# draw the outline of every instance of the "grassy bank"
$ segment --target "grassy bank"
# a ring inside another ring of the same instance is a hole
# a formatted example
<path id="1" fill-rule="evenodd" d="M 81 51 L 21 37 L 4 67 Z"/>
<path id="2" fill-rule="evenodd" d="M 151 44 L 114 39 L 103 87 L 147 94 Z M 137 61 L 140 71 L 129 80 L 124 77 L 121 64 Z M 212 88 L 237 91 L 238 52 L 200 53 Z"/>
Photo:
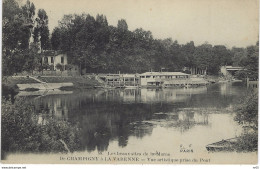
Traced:
<path id="1" fill-rule="evenodd" d="M 96 81 L 94 76 L 76 76 L 78 77 L 67 76 L 63 77 L 59 76 L 54 76 L 46 77 L 48 76 L 40 77 L 40 76 L 36 78 L 47 83 L 65 83 L 69 82 L 73 83 L 74 86 L 70 87 L 65 87 L 61 89 L 65 90 L 82 89 L 94 88 L 94 86 L 98 86 L 102 85 L 97 80 Z M 4 87 L 2 88 L 8 88 L 16 90 L 18 90 L 17 84 L 24 84 L 35 83 L 39 83 L 39 82 L 33 79 L 25 77 L 14 77 L 8 76 L 10 77 L 3 77 L 2 80 L 2 84 Z"/>
<path id="2" fill-rule="evenodd" d="M 38 77 L 38 79 L 44 82 L 51 83 L 61 83 L 72 82 L 74 86 L 70 87 L 65 87 L 61 89 L 65 90 L 78 89 L 83 89 L 94 88 L 94 86 L 98 86 L 102 85 L 93 77 L 91 76 L 79 76 L 75 77 L 69 76 L 62 77 L 58 76 L 57 77 L 51 76 L 53 77 L 49 77 L 45 76 L 47 77 Z"/>
<path id="3" fill-rule="evenodd" d="M 7 77 L 3 77 L 2 80 L 2 84 L 7 86 L 11 88 L 16 88 L 17 86 L 15 85 L 19 84 L 23 84 L 34 83 L 39 83 L 39 82 L 35 80 L 28 77 L 21 77 L 9 76 Z"/>
<path id="4" fill-rule="evenodd" d="M 17 84 L 21 84 L 36 83 L 40 83 L 35 80 L 30 78 L 24 77 L 15 77 L 7 76 L 9 77 L 4 76 L 6 77 L 2 77 L 2 96 L 3 96 L 7 99 L 11 99 L 12 102 L 14 102 L 14 98 L 15 96 L 19 91 L 18 86 L 17 88 Z M 31 88 L 30 90 L 32 90 Z"/>

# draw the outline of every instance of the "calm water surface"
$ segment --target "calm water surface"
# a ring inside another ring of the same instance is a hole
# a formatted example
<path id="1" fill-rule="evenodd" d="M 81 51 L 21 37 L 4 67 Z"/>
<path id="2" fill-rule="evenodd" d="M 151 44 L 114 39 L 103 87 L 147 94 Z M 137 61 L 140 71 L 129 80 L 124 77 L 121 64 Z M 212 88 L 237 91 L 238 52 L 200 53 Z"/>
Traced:
<path id="1" fill-rule="evenodd" d="M 230 138 L 240 134 L 240 128 L 233 119 L 233 114 L 227 111 L 232 108 L 245 91 L 244 87 L 237 84 L 226 83 L 224 84 L 219 84 L 206 87 L 187 89 L 142 89 L 94 90 L 90 90 L 83 92 L 74 92 L 73 94 L 59 95 L 51 95 L 37 98 L 33 101 L 37 108 L 41 112 L 39 121 L 43 123 L 48 116 L 67 120 L 71 122 L 79 122 L 83 128 L 82 137 L 82 141 L 86 143 L 86 150 L 91 151 L 99 150 L 100 151 L 105 151 L 111 146 L 121 148 L 130 147 L 139 149 L 139 145 L 146 145 L 146 140 L 159 143 L 151 146 L 160 148 L 169 141 L 175 142 L 173 138 L 177 138 L 183 141 L 192 139 L 193 144 L 202 146 L 221 139 Z M 206 134 L 208 137 L 201 137 Z M 197 143 L 196 138 L 200 138 Z"/>
<path id="2" fill-rule="evenodd" d="M 237 101 L 245 94 L 246 88 L 240 83 L 224 83 L 222 84 L 216 84 L 205 87 L 186 89 L 137 89 L 99 90 L 88 90 L 79 92 L 75 91 L 64 94 L 38 96 L 30 99 L 36 107 L 39 112 L 39 123 L 44 124 L 49 117 L 66 120 L 72 123 L 78 123 L 82 128 L 81 135 L 82 151 L 77 153 L 90 154 L 101 152 L 105 154 L 109 152 L 169 152 L 171 156 L 175 153 L 179 153 L 181 146 L 193 150 L 193 154 L 207 153 L 205 145 L 224 139 L 232 138 L 241 135 L 242 129 L 234 120 L 234 114 L 232 110 Z M 23 96 L 27 93 L 21 93 Z"/>

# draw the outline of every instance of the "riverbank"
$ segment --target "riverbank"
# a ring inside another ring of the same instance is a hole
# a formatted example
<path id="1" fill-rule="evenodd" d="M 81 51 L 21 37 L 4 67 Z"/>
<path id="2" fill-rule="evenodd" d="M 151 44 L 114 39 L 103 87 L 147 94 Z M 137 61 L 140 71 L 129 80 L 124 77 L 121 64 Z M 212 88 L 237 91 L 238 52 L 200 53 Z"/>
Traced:
<path id="1" fill-rule="evenodd" d="M 73 86 L 62 87 L 61 89 L 64 90 L 74 90 L 87 89 L 91 89 L 95 87 L 93 86 L 98 86 L 102 85 L 96 80 L 95 81 L 95 77 L 89 76 L 75 76 L 77 77 L 67 76 L 63 77 L 59 76 L 40 76 L 36 78 L 43 82 L 50 83 L 73 83 Z M 2 81 L 2 85 L 9 88 L 16 90 L 18 90 L 17 84 L 28 84 L 39 83 L 39 82 L 31 78 L 27 77 L 22 77 L 11 76 L 7 77 L 4 77 Z"/>
<path id="2" fill-rule="evenodd" d="M 73 90 L 88 89 L 92 89 L 96 86 L 100 86 L 101 84 L 96 80 L 94 76 L 74 76 L 76 77 L 68 76 L 63 77 L 57 76 L 40 76 L 42 77 L 38 77 L 38 79 L 44 82 L 49 83 L 69 83 L 69 82 L 73 83 L 73 86 L 62 87 L 61 90 Z"/>
<path id="3" fill-rule="evenodd" d="M 98 86 L 102 88 L 106 85 L 98 78 L 94 75 L 85 75 L 83 76 L 39 76 L 35 77 L 27 76 L 14 76 L 4 77 L 2 81 L 3 86 L 19 91 L 17 84 L 33 84 L 28 87 L 28 88 L 33 89 L 31 90 L 35 89 L 39 90 L 43 88 L 48 90 L 49 89 L 45 87 L 47 83 L 48 84 L 61 84 L 59 88 L 59 89 L 67 91 L 75 90 L 90 89 L 96 88 Z M 216 76 L 210 76 L 208 75 L 204 77 L 200 76 L 193 77 L 193 79 L 199 78 L 203 79 L 205 84 L 208 83 L 214 83 L 219 82 L 220 77 Z M 65 83 L 71 83 L 74 85 L 64 85 L 62 84 L 67 84 Z M 42 83 L 43 87 L 39 88 L 38 86 Z M 37 84 L 35 83 L 39 83 L 39 85 Z"/>

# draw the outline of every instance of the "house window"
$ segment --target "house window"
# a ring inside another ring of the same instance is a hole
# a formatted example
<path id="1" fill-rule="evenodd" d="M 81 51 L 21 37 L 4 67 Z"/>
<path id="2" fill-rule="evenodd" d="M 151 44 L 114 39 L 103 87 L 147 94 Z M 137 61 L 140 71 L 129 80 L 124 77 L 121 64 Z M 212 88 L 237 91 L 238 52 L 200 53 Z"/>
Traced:
<path id="1" fill-rule="evenodd" d="M 48 63 L 48 57 L 44 57 L 44 63 Z"/>
<path id="2" fill-rule="evenodd" d="M 53 65 L 54 61 L 54 58 L 52 56 L 51 58 L 51 62 Z"/>
<path id="3" fill-rule="evenodd" d="M 64 63 L 64 57 L 61 57 L 61 63 Z"/>

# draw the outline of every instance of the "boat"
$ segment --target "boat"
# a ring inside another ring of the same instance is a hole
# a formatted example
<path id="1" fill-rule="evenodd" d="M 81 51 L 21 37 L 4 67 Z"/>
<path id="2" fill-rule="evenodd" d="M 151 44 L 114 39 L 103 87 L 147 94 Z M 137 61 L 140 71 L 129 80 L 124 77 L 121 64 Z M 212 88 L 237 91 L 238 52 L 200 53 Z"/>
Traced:
<path id="1" fill-rule="evenodd" d="M 224 140 L 224 139 L 220 141 L 210 144 L 207 145 L 206 148 L 208 151 L 233 151 L 235 150 L 235 146 L 239 138 L 240 137 L 234 137 L 236 138 L 232 138 Z"/>

